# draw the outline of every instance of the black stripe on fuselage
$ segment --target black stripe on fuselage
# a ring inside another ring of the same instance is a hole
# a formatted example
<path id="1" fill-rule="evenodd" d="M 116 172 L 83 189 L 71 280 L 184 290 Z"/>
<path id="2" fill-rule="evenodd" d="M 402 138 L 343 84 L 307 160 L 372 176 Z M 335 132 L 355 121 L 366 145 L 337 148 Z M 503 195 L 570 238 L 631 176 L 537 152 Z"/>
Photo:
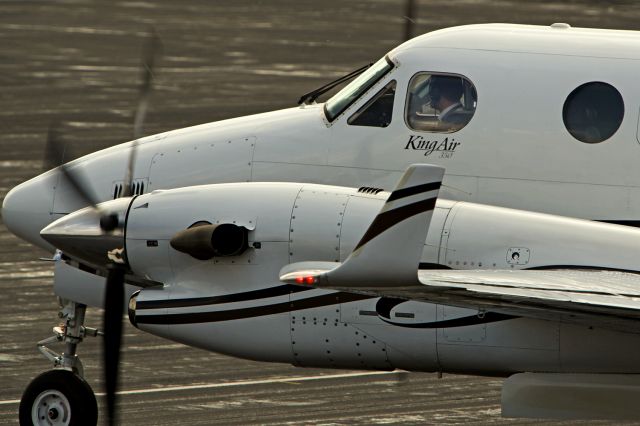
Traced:
<path id="1" fill-rule="evenodd" d="M 487 312 L 483 314 L 476 314 L 468 316 L 447 320 L 437 321 L 422 323 L 401 323 L 389 320 L 380 316 L 379 318 L 383 321 L 391 325 L 409 328 L 431 329 L 440 328 L 448 328 L 461 327 L 484 324 L 520 318 L 517 316 L 492 312 Z"/>
<path id="2" fill-rule="evenodd" d="M 136 310 L 145 309 L 177 308 L 220 304 L 247 301 L 280 296 L 311 290 L 313 288 L 294 285 L 280 285 L 280 286 L 232 294 L 217 296 L 194 298 L 187 298 L 163 300 L 138 301 L 136 305 Z"/>
<path id="3" fill-rule="evenodd" d="M 640 228 L 640 221 L 636 220 L 595 220 L 598 222 L 613 224 L 632 227 L 639 228 Z"/>
<path id="4" fill-rule="evenodd" d="M 388 198 L 387 201 L 388 202 L 403 198 L 425 192 L 436 190 L 440 188 L 441 184 L 442 183 L 438 181 L 414 186 L 401 189 L 393 191 Z"/>
<path id="5" fill-rule="evenodd" d="M 480 313 L 463 317 L 448 320 L 434 321 L 419 323 L 405 323 L 397 322 L 391 319 L 391 311 L 395 308 L 408 300 L 389 297 L 384 297 L 379 299 L 376 305 L 376 311 L 381 320 L 389 324 L 401 327 L 410 328 L 432 329 L 437 328 L 446 328 L 459 327 L 489 323 L 518 318 L 517 316 L 492 312 Z"/>
<path id="6" fill-rule="evenodd" d="M 640 270 L 627 269 L 606 267 L 597 266 L 581 265 L 549 265 L 547 266 L 538 266 L 534 267 L 524 268 L 522 269 L 529 270 L 559 270 L 592 271 L 597 271 L 620 272 L 638 274 L 640 274 Z"/>
<path id="7" fill-rule="evenodd" d="M 425 212 L 430 211 L 434 209 L 437 197 L 428 199 L 410 204 L 394 209 L 378 214 L 358 244 L 354 251 L 358 249 L 374 238 L 393 226 L 412 216 Z"/>
<path id="8" fill-rule="evenodd" d="M 135 324 L 171 325 L 209 323 L 252 318 L 326 306 L 368 299 L 373 297 L 352 293 L 338 292 L 330 294 L 293 301 L 263 306 L 221 311 L 173 314 L 147 315 L 135 315 Z M 488 312 L 481 315 L 477 314 L 448 320 L 419 323 L 401 323 L 390 320 L 390 315 L 385 314 L 383 304 L 388 304 L 392 307 L 407 300 L 388 298 L 381 298 L 376 309 L 382 308 L 383 312 L 377 312 L 380 319 L 391 325 L 407 328 L 418 328 L 427 329 L 461 327 L 495 322 L 520 318 L 516 316 L 492 312 Z"/>
<path id="9" fill-rule="evenodd" d="M 451 270 L 452 268 L 448 266 L 436 263 L 422 262 L 419 265 L 418 269 L 421 270 Z"/>
<path id="10" fill-rule="evenodd" d="M 298 300 L 262 306 L 211 312 L 184 313 L 176 314 L 146 315 L 138 315 L 137 312 L 135 318 L 136 324 L 169 324 L 173 325 L 216 322 L 243 319 L 263 316 L 314 308 L 337 304 L 373 298 L 369 296 L 353 293 L 339 292 L 319 296 Z"/>

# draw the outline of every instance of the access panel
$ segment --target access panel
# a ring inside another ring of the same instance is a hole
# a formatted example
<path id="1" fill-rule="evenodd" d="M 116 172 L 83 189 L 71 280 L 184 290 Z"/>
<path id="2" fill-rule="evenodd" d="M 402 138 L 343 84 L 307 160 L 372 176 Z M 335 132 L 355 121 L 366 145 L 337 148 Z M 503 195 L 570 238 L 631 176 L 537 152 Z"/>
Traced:
<path id="1" fill-rule="evenodd" d="M 190 143 L 167 145 L 167 150 L 155 154 L 152 159 L 149 174 L 149 186 L 151 190 L 172 188 L 204 184 L 232 182 L 243 182 L 251 180 L 251 165 L 253 150 L 255 146 L 255 137 L 246 137 L 232 140 L 219 140 L 195 139 Z"/>

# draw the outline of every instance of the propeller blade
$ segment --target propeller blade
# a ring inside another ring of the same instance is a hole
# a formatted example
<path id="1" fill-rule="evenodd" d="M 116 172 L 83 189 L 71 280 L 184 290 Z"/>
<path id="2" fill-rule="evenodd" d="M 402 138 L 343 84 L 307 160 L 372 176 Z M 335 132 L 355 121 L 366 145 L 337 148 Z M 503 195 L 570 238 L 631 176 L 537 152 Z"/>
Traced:
<path id="1" fill-rule="evenodd" d="M 104 333 L 104 365 L 105 381 L 107 404 L 107 417 L 109 425 L 117 424 L 116 413 L 116 393 L 118 385 L 120 351 L 122 331 L 122 322 L 123 310 L 125 266 L 113 263 L 109 267 L 106 281 L 104 319 L 103 323 Z"/>
<path id="2" fill-rule="evenodd" d="M 404 20 L 405 18 L 404 39 L 405 41 L 411 39 L 413 36 L 414 31 L 413 28 L 415 23 L 416 15 L 416 7 L 415 0 L 406 0 L 405 7 L 405 11 Z"/>
<path id="3" fill-rule="evenodd" d="M 65 145 L 60 135 L 59 127 L 59 123 L 54 122 L 49 129 L 46 147 L 45 158 L 43 163 L 45 167 L 51 168 L 58 167 L 63 179 L 67 181 L 82 200 L 87 204 L 96 207 L 98 200 L 93 191 L 88 183 L 88 179 L 78 170 L 72 172 L 64 162 L 65 154 L 68 158 L 73 156 L 68 155 L 70 151 Z"/>
<path id="4" fill-rule="evenodd" d="M 112 262 L 108 266 L 104 302 L 105 300 L 103 325 L 104 333 L 104 369 L 107 404 L 107 417 L 109 426 L 117 423 L 116 410 L 120 351 L 122 332 L 122 322 L 124 298 L 124 281 L 126 266 L 116 257 L 110 258 Z M 121 226 L 117 213 L 100 210 L 98 200 L 87 179 L 79 169 L 72 170 L 64 162 L 65 154 L 69 157 L 61 138 L 57 122 L 50 126 L 43 166 L 50 168 L 58 167 L 62 176 L 83 200 L 94 208 L 100 215 L 100 227 L 104 235 L 110 234 Z M 134 138 L 125 174 L 123 193 L 125 197 L 131 195 L 134 167 L 137 150 L 137 141 L 140 137 L 148 105 L 148 98 L 153 86 L 154 68 L 161 45 L 159 38 L 153 29 L 143 53 L 142 82 L 134 122 Z"/>
<path id="5" fill-rule="evenodd" d="M 43 162 L 42 171 L 45 172 L 61 165 L 64 163 L 65 149 L 64 143 L 60 141 L 59 130 L 59 122 L 53 122 L 49 127 L 45 150 L 45 155 Z"/>
<path id="6" fill-rule="evenodd" d="M 134 175 L 134 168 L 137 151 L 138 139 L 142 136 L 144 123 L 149 101 L 149 96 L 153 88 L 155 65 L 163 47 L 160 39 L 154 29 L 152 28 L 150 37 L 145 45 L 143 53 L 142 70 L 142 85 L 141 83 L 138 102 L 134 118 L 134 136 L 124 181 L 123 196 L 130 196 L 132 192 L 132 183 Z"/>
<path id="7" fill-rule="evenodd" d="M 153 88 L 153 82 L 155 75 L 155 67 L 157 60 L 161 53 L 162 47 L 162 43 L 155 30 L 152 27 L 150 36 L 145 45 L 143 52 L 142 68 L 141 69 L 142 75 L 138 103 L 134 120 L 134 138 L 137 139 L 142 136 L 142 128 L 146 114 L 148 103 L 148 97 Z"/>
<path id="8" fill-rule="evenodd" d="M 121 258 L 109 256 L 112 263 L 108 264 L 104 302 L 104 369 L 107 404 L 107 417 L 109 426 L 117 423 L 116 396 L 118 385 L 120 351 L 122 332 L 122 322 L 124 298 L 124 280 L 126 267 Z M 100 216 L 99 221 L 103 236 L 113 234 L 115 230 L 121 227 L 117 213 L 103 210 L 98 205 L 99 200 L 92 189 L 88 180 L 79 168 L 73 170 L 63 161 L 70 156 L 60 136 L 59 123 L 53 123 L 49 130 L 43 166 L 48 170 L 57 167 L 61 174 L 61 178 L 66 180 L 71 187 L 84 202 L 94 208 Z M 150 37 L 144 49 L 142 68 L 142 82 L 134 120 L 134 138 L 124 178 L 123 193 L 125 197 L 131 195 L 134 169 L 138 140 L 142 134 L 142 129 L 148 105 L 149 95 L 153 86 L 154 68 L 161 46 L 160 39 L 152 28 Z"/>

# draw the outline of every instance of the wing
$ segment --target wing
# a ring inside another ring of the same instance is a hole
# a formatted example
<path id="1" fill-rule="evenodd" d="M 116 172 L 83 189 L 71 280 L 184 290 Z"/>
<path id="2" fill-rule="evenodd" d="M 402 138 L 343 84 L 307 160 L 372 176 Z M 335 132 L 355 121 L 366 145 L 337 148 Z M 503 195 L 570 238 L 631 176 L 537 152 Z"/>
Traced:
<path id="1" fill-rule="evenodd" d="M 637 273 L 608 271 L 570 270 L 531 271 L 523 270 L 510 271 L 498 270 L 436 271 L 418 271 L 418 283 L 379 285 L 372 286 L 343 283 L 329 277 L 339 268 L 334 265 L 305 262 L 282 271 L 281 279 L 287 282 L 294 282 L 296 276 L 305 276 L 308 283 L 313 276 L 317 287 L 356 292 L 376 296 L 418 300 L 530 318 L 576 323 L 628 332 L 640 333 L 640 277 Z"/>
<path id="2" fill-rule="evenodd" d="M 304 262 L 288 265 L 281 270 L 280 279 L 286 282 L 380 296 L 419 300 L 512 315 L 549 320 L 571 322 L 625 331 L 640 332 L 640 275 L 631 271 L 611 271 L 580 269 L 534 270 L 417 270 L 432 212 L 425 201 L 437 194 L 436 183 L 442 178 L 441 169 L 426 165 L 413 165 L 406 172 L 414 179 L 403 178 L 353 252 L 343 263 L 323 262 Z"/>
<path id="3" fill-rule="evenodd" d="M 550 270 L 544 271 L 528 270 L 493 270 L 489 271 L 472 270 L 468 271 L 419 271 L 418 276 L 420 284 L 403 290 L 380 289 L 377 294 L 428 301 L 534 318 L 578 323 L 624 331 L 640 332 L 640 274 L 629 272 L 586 270 Z"/>

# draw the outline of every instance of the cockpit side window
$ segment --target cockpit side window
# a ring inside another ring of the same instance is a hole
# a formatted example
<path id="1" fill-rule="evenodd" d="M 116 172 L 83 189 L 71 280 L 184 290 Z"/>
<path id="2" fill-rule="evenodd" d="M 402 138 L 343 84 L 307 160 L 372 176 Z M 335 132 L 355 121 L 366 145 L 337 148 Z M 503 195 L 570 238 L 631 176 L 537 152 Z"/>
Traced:
<path id="1" fill-rule="evenodd" d="M 412 129 L 420 131 L 447 133 L 455 132 L 465 127 L 474 115 L 477 103 L 477 93 L 473 84 L 466 78 L 460 75 L 427 73 L 415 74 L 409 84 L 406 109 L 406 123 Z"/>
<path id="2" fill-rule="evenodd" d="M 332 121 L 350 106 L 394 68 L 394 63 L 386 56 L 375 63 L 368 69 L 326 102 L 324 108 L 325 114 L 328 121 Z"/>
<path id="3" fill-rule="evenodd" d="M 396 80 L 390 82 L 348 119 L 348 124 L 357 126 L 386 127 L 391 123 L 396 85 Z"/>

